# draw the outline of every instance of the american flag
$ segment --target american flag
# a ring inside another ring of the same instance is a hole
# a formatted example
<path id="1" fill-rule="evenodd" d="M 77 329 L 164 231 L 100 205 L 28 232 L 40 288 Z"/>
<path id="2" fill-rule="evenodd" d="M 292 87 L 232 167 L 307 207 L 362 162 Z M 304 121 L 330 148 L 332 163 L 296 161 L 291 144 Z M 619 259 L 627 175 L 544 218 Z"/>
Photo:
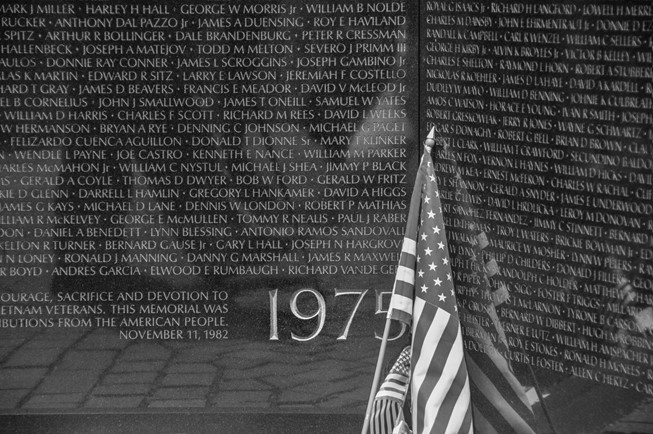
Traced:
<path id="1" fill-rule="evenodd" d="M 438 188 L 429 149 L 422 157 L 412 197 L 405 235 L 388 316 L 411 325 L 412 333 L 411 393 L 413 432 L 418 433 L 473 433 L 473 428 L 469 378 L 464 355 L 461 328 L 458 314 L 451 267 Z"/>
<path id="2" fill-rule="evenodd" d="M 386 377 L 375 397 L 371 418 L 370 429 L 370 434 L 392 434 L 395 428 L 403 419 L 403 415 L 402 408 L 404 404 L 408 388 L 410 373 L 410 347 L 405 347 L 402 351 Z"/>
<path id="3" fill-rule="evenodd" d="M 506 297 L 497 293 L 502 292 L 507 295 L 507 288 L 503 285 L 493 293 L 490 287 L 489 277 L 499 272 L 495 259 L 484 262 L 484 249 L 487 245 L 480 240 L 487 237 L 483 232 L 471 240 L 479 240 L 472 243 L 472 260 L 477 261 L 479 296 L 472 299 L 475 304 L 475 311 L 471 312 L 464 308 L 461 309 L 463 327 L 467 329 L 467 338 L 475 342 L 472 348 L 482 348 L 482 350 L 471 350 L 466 352 L 466 359 L 468 364 L 473 408 L 473 414 L 476 430 L 481 433 L 522 434 L 535 434 L 535 422 L 530 403 L 526 396 L 524 388 L 514 374 L 509 362 L 503 355 L 510 351 L 506 336 L 495 309 L 495 305 L 499 304 Z"/>
<path id="4" fill-rule="evenodd" d="M 466 240 L 471 245 L 462 247 L 466 242 L 458 241 L 457 257 L 459 263 L 471 264 L 465 272 L 469 273 L 475 271 L 476 277 L 471 284 L 458 285 L 459 290 L 465 285 L 468 290 L 460 311 L 460 317 L 465 337 L 471 345 L 465 354 L 469 372 L 474 425 L 477 432 L 485 434 L 536 434 L 536 423 L 532 409 L 524 388 L 514 373 L 511 365 L 505 355 L 512 351 L 495 308 L 510 298 L 507 286 L 499 280 L 494 287 L 489 280 L 499 273 L 499 267 L 489 248 L 490 244 L 488 237 L 477 220 L 473 211 L 464 215 L 457 215 L 458 220 L 464 223 L 455 228 L 462 237 L 453 237 L 459 240 Z M 458 205 L 470 210 L 474 207 L 469 201 L 470 195 L 462 182 L 455 182 L 455 195 Z M 462 178 L 453 158 L 451 161 L 458 180 Z M 464 307 L 466 301 L 468 305 L 474 305 L 473 313 Z M 444 152 L 439 154 L 445 158 L 447 154 L 445 145 Z"/>

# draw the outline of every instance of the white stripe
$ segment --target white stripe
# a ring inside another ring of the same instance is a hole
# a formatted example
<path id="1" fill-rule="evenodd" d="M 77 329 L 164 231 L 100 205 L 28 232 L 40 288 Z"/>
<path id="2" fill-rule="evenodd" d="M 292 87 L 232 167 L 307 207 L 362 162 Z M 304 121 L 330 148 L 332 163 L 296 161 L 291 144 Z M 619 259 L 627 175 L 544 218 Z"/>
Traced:
<path id="1" fill-rule="evenodd" d="M 397 392 L 391 393 L 388 391 L 383 391 L 379 392 L 375 398 L 376 399 L 380 399 L 393 400 L 399 402 L 403 402 L 404 400 L 404 396 L 405 390 Z"/>
<path id="2" fill-rule="evenodd" d="M 376 399 L 385 398 L 391 397 L 391 398 L 403 401 L 404 399 L 407 388 L 406 386 L 382 386 L 382 388 L 377 392 Z"/>
<path id="3" fill-rule="evenodd" d="M 432 358 L 448 322 L 450 316 L 444 309 L 438 309 L 430 326 L 424 338 L 419 360 L 416 361 L 413 371 L 414 384 L 417 386 L 413 388 L 413 400 L 416 402 L 418 392 L 428 373 Z M 443 396 L 438 396 L 438 394 L 442 395 L 442 391 L 446 391 L 451 380 L 447 378 L 451 373 L 444 370 L 443 377 L 435 386 L 434 390 L 429 392 L 430 394 L 425 407 L 432 410 L 423 415 L 424 425 L 424 431 L 429 432 L 441 405 Z M 415 300 L 413 324 L 417 324 L 422 314 L 426 302 L 419 298 Z M 456 368 L 454 374 L 459 370 Z"/>
<path id="4" fill-rule="evenodd" d="M 500 434 L 496 430 L 483 415 L 480 411 L 473 410 L 473 419 L 477 422 L 477 426 L 480 432 L 487 434 Z M 472 434 L 474 433 L 469 433 Z"/>
<path id="5" fill-rule="evenodd" d="M 463 359 L 462 342 L 462 335 L 459 329 L 456 338 L 447 358 L 440 378 L 431 392 L 426 404 L 425 408 L 434 410 L 424 414 L 424 431 L 431 432 L 433 426 L 437 415 L 448 392 L 458 372 Z M 437 309 L 433 322 L 425 338 L 425 342 L 435 342 L 437 347 L 451 315 L 442 309 Z M 425 376 L 432 357 L 427 357 L 421 369 L 423 370 L 422 376 Z"/>
<path id="6" fill-rule="evenodd" d="M 392 401 L 381 400 L 375 402 L 371 419 L 370 430 L 371 434 L 390 434 L 393 428 L 395 421 L 399 419 L 400 405 Z"/>
<path id="7" fill-rule="evenodd" d="M 410 403 L 411 401 L 413 431 L 417 432 L 417 399 L 418 379 L 415 370 L 416 361 L 414 356 L 415 354 L 415 327 L 416 321 L 413 321 L 412 326 L 413 336 L 411 337 L 410 348 L 411 371 L 410 388 Z M 424 309 L 424 302 L 418 298 L 415 300 L 413 312 L 414 318 L 419 318 L 419 317 Z"/>
<path id="8" fill-rule="evenodd" d="M 396 280 L 399 281 L 405 282 L 413 286 L 415 281 L 415 271 L 413 268 L 404 266 L 398 266 L 396 274 Z"/>
<path id="9" fill-rule="evenodd" d="M 416 432 L 418 425 L 418 411 L 416 411 L 417 403 L 417 392 L 422 378 L 417 376 L 416 369 L 416 361 L 414 357 L 415 343 L 415 326 L 418 321 L 412 321 L 412 327 L 411 356 L 412 365 L 411 376 L 411 403 L 413 411 L 412 412 L 412 426 L 414 431 Z M 413 318 L 419 318 L 421 315 L 425 304 L 422 299 L 416 298 L 414 305 Z"/>
<path id="10" fill-rule="evenodd" d="M 389 392 L 405 390 L 405 385 L 402 385 L 394 383 L 384 383 L 381 387 L 379 393 L 385 392 Z"/>
<path id="11" fill-rule="evenodd" d="M 465 384 L 453 409 L 451 417 L 449 424 L 449 427 L 452 431 L 457 433 L 462 426 L 468 409 L 471 404 L 471 394 L 470 389 L 469 376 L 467 375 L 465 379 Z"/>
<path id="12" fill-rule="evenodd" d="M 449 390 L 460 368 L 463 359 L 462 342 L 462 335 L 459 329 L 456 339 L 447 359 L 446 363 L 443 369 L 443 374 L 433 390 L 426 404 L 426 408 L 435 408 L 436 410 L 430 413 L 431 417 L 425 417 L 424 425 L 427 432 L 431 431 L 435 422 L 436 417 Z M 447 313 L 447 321 L 449 316 Z M 429 416 L 428 414 L 424 416 Z"/>
<path id="13" fill-rule="evenodd" d="M 417 249 L 416 242 L 416 241 L 410 238 L 406 237 L 404 237 L 402 247 L 402 252 L 412 254 L 414 257 Z"/>
<path id="14" fill-rule="evenodd" d="M 497 351 L 488 351 L 487 354 L 497 367 L 517 396 L 527 408 L 531 408 L 531 405 L 527 397 L 524 389 L 520 382 L 511 371 L 506 359 Z"/>
<path id="15" fill-rule="evenodd" d="M 531 405 L 526 395 L 524 388 L 512 372 L 506 359 L 500 354 L 496 348 L 489 343 L 489 338 L 485 339 L 480 339 L 475 335 L 473 339 L 483 345 L 488 347 L 485 353 L 491 360 L 499 370 L 502 375 L 518 397 L 527 408 L 531 408 Z M 482 327 L 474 323 L 471 328 L 485 331 Z"/>
<path id="16" fill-rule="evenodd" d="M 475 383 L 478 388 L 493 405 L 494 409 L 502 415 L 506 422 L 510 424 L 516 432 L 527 434 L 535 434 L 533 430 L 528 424 L 509 402 L 505 398 L 500 392 L 495 385 L 476 364 L 470 357 L 469 364 L 470 374 L 472 374 Z"/>
<path id="17" fill-rule="evenodd" d="M 400 387 L 405 387 L 408 381 L 408 377 L 404 375 L 398 374 L 388 374 L 382 384 L 381 388 L 388 386 L 395 387 L 393 388 Z"/>
<path id="18" fill-rule="evenodd" d="M 403 382 L 399 384 L 392 382 L 386 382 L 388 381 L 384 382 L 380 388 L 379 393 L 380 394 L 387 392 L 400 392 L 405 391 L 407 386 L 405 382 Z"/>
<path id="19" fill-rule="evenodd" d="M 405 375 L 399 373 L 393 372 L 391 373 L 390 373 L 386 376 L 386 380 L 390 379 L 393 380 L 401 381 L 405 382 L 406 381 L 408 377 Z"/>
<path id="20" fill-rule="evenodd" d="M 393 294 L 390 301 L 390 305 L 388 311 L 387 316 L 390 317 L 393 310 L 396 310 L 404 312 L 410 316 L 412 313 L 413 299 L 402 295 L 397 294 Z"/>

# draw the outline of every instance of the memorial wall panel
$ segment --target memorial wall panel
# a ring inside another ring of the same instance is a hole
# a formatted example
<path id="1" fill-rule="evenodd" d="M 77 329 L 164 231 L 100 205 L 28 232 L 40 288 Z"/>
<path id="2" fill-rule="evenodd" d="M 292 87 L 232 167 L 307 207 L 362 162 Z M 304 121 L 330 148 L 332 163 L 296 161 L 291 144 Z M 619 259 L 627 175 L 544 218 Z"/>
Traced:
<path id="1" fill-rule="evenodd" d="M 651 7 L 647 2 L 468 2 L 426 1 L 422 10 L 427 24 L 422 31 L 422 122 L 436 131 L 434 158 L 449 224 L 448 232 L 463 308 L 461 318 L 467 329 L 469 352 L 499 351 L 512 365 L 525 388 L 539 387 L 546 406 L 573 414 L 564 391 L 595 387 L 586 398 L 615 412 L 632 410 L 633 402 L 616 396 L 651 395 L 651 327 L 653 323 L 651 257 L 653 218 L 653 145 Z M 613 415 L 567 425 L 557 418 L 547 423 L 551 430 L 594 430 L 605 427 Z M 578 378 L 609 387 L 579 386 Z M 480 343 L 475 330 L 479 324 L 486 328 Z M 478 285 L 488 275 L 488 288 Z M 598 389 L 606 391 L 604 403 Z"/>
<path id="2" fill-rule="evenodd" d="M 401 248 L 421 145 L 430 129 L 434 132 L 433 158 L 442 202 L 467 356 L 482 368 L 488 354 L 504 362 L 526 395 L 540 432 L 596 432 L 613 428 L 653 397 L 653 7 L 646 1 L 483 2 L 439 0 L 337 1 L 244 1 L 9 3 L 0 6 L 0 402 L 2 431 L 39 430 L 33 414 L 111 413 L 134 429 L 146 419 L 167 433 L 188 429 L 183 419 L 147 419 L 151 414 L 197 412 L 197 431 L 306 432 L 360 431 Z M 405 326 L 392 325 L 388 360 L 410 341 Z M 81 422 L 74 418 L 49 421 L 62 429 Z"/>
<path id="3" fill-rule="evenodd" d="M 201 408 L 211 412 L 350 413 L 358 420 L 366 402 L 386 306 L 398 260 L 416 148 L 416 10 L 403 0 L 382 2 L 80 2 L 12 3 L 1 6 L 1 152 L 1 287 L 2 379 L 18 375 L 24 380 L 3 385 L 1 407 L 10 413 L 70 409 L 88 412 L 123 408 L 144 410 Z"/>

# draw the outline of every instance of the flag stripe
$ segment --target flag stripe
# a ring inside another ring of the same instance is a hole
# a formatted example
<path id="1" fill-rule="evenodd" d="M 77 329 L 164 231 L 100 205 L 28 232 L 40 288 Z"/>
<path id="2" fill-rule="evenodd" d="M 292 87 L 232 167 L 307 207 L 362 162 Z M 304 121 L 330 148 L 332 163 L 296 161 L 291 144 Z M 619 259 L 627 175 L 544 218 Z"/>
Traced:
<path id="1" fill-rule="evenodd" d="M 416 242 L 414 238 L 406 237 L 404 237 L 402 247 L 402 253 L 405 253 L 413 256 L 414 258 L 416 255 L 417 247 Z"/>
<path id="2" fill-rule="evenodd" d="M 452 415 L 445 410 L 453 408 L 448 402 L 457 400 L 466 379 L 458 377 L 459 367 L 463 361 L 462 338 L 458 321 L 444 310 L 426 303 L 418 298 L 415 302 L 415 313 L 419 320 L 415 328 L 415 339 L 435 346 L 435 350 L 431 357 L 414 357 L 418 361 L 413 370 L 415 387 L 417 391 L 417 402 L 416 411 L 421 416 L 417 422 L 418 432 L 431 432 L 438 417 L 442 420 L 449 420 Z M 461 374 L 466 376 L 467 370 L 463 368 Z"/>
<path id="3" fill-rule="evenodd" d="M 410 287 L 412 293 L 412 288 L 414 285 L 415 280 L 414 279 L 414 265 L 410 268 L 403 265 L 399 265 L 397 269 L 397 278 L 396 276 L 398 282 L 397 286 L 401 289 L 403 288 L 398 284 L 401 282 L 407 284 L 407 285 L 402 286 L 406 288 Z"/>
<path id="4" fill-rule="evenodd" d="M 462 394 L 460 398 L 457 403 L 457 406 L 455 410 L 455 414 L 459 414 L 464 415 L 460 425 L 461 427 L 460 432 L 463 433 L 473 434 L 474 430 L 474 426 L 472 414 L 471 391 L 469 377 L 469 375 L 466 380 L 466 384 Z"/>
<path id="5" fill-rule="evenodd" d="M 424 427 L 423 420 L 424 407 L 420 403 L 418 398 L 425 373 L 431 360 L 426 360 L 426 357 L 422 357 L 422 346 L 426 341 L 434 345 L 438 342 L 433 337 L 433 340 L 425 341 L 425 332 L 424 327 L 416 327 L 413 333 L 412 360 L 412 391 L 413 413 L 413 428 L 415 432 L 419 433 L 423 432 Z M 414 314 L 416 318 L 428 323 L 433 323 L 435 312 L 431 311 L 423 314 L 422 310 L 425 304 L 416 299 Z"/>
<path id="6" fill-rule="evenodd" d="M 396 293 L 392 296 L 390 308 L 388 312 L 388 318 L 395 319 L 403 322 L 409 324 L 412 318 L 413 302 L 412 298 L 410 298 Z"/>
<path id="7" fill-rule="evenodd" d="M 479 433 L 486 434 L 501 434 L 493 427 L 492 427 L 485 417 L 484 417 L 482 413 L 478 411 L 475 406 L 473 412 L 474 424 L 476 429 Z"/>
<path id="8" fill-rule="evenodd" d="M 501 415 L 504 420 L 513 430 L 509 431 L 502 430 L 501 432 L 514 432 L 522 434 L 534 434 L 532 427 L 528 424 L 514 408 L 505 398 L 490 380 L 470 357 L 468 365 L 473 382 L 473 384 L 477 385 L 479 390 Z"/>
<path id="9" fill-rule="evenodd" d="M 390 372 L 386 378 L 386 382 L 397 383 L 397 384 L 401 383 L 405 383 L 408 378 L 407 376 L 398 373 L 394 373 Z"/>
<path id="10" fill-rule="evenodd" d="M 495 431 L 501 434 L 515 434 L 515 432 L 510 424 L 504 419 L 503 415 L 499 410 L 496 403 L 488 399 L 486 395 L 484 395 L 479 387 L 475 382 L 471 381 L 470 384 L 471 391 L 473 398 L 473 414 L 476 426 L 477 432 L 484 433 L 487 429 L 481 423 L 477 422 L 482 414 L 487 426 L 491 426 Z"/>
<path id="11" fill-rule="evenodd" d="M 391 434 L 398 417 L 401 409 L 399 402 L 380 399 L 374 402 L 371 418 L 370 429 L 370 434 Z"/>
<path id="12" fill-rule="evenodd" d="M 378 398 L 395 399 L 403 402 L 407 389 L 409 378 L 405 375 L 389 373 L 376 396 Z"/>
<path id="13" fill-rule="evenodd" d="M 380 399 L 403 401 L 404 394 L 405 390 L 385 390 L 378 393 L 377 397 Z"/>
<path id="14" fill-rule="evenodd" d="M 525 396 L 525 391 L 515 391 L 510 389 L 507 385 L 508 380 L 507 375 L 498 371 L 492 361 L 487 358 L 476 356 L 468 358 L 468 365 L 472 360 L 478 368 L 480 372 L 484 377 L 488 384 L 494 386 L 499 394 L 501 395 L 502 401 L 508 403 L 517 417 L 527 423 L 534 424 L 534 417 L 529 404 L 525 404 L 522 400 Z M 481 390 L 485 390 L 481 386 L 484 382 L 477 379 L 477 373 L 470 371 L 471 381 L 477 384 Z"/>
<path id="15" fill-rule="evenodd" d="M 461 429 L 469 404 L 469 385 L 466 366 L 459 361 L 459 368 L 450 388 L 447 392 L 440 410 L 434 422 L 434 427 L 443 426 L 449 426 L 448 431 L 457 433 L 466 431 Z"/>
<path id="16" fill-rule="evenodd" d="M 468 352 L 468 360 L 471 358 L 484 376 L 488 379 L 489 383 L 498 389 L 498 385 L 501 385 L 500 393 L 505 401 L 507 401 L 513 409 L 526 423 L 533 424 L 534 420 L 532 410 L 524 389 L 513 373 L 506 359 L 497 351 L 493 348 L 487 348 L 485 353 L 477 352 Z M 473 339 L 477 341 L 480 345 L 486 345 L 478 332 L 471 334 Z M 477 324 L 468 324 L 467 327 L 472 328 L 476 328 L 479 332 L 484 329 Z M 469 372 L 473 382 L 475 380 L 475 372 Z"/>
<path id="17" fill-rule="evenodd" d="M 483 372 L 490 380 L 492 384 L 500 384 L 504 383 L 510 386 L 510 389 L 506 388 L 502 389 L 502 394 L 512 396 L 511 400 L 516 404 L 520 403 L 526 408 L 528 413 L 530 413 L 530 404 L 523 388 L 514 375 L 510 370 L 506 360 L 501 354 L 496 351 L 490 351 L 470 358 L 475 359 L 476 365 L 480 367 L 479 360 L 488 361 L 483 364 Z"/>
<path id="18" fill-rule="evenodd" d="M 430 412 L 425 411 L 424 420 L 424 432 L 431 432 L 436 419 L 443 410 L 443 405 L 445 405 L 448 392 L 453 385 L 453 378 L 458 371 L 458 365 L 460 361 L 457 354 L 452 351 L 454 341 L 448 339 L 447 333 L 451 333 L 451 330 L 444 330 L 442 338 L 438 342 L 425 379 L 421 388 L 427 387 L 428 399 L 424 404 L 426 408 L 436 409 Z M 452 329 L 452 321 L 446 321 L 446 329 Z"/>

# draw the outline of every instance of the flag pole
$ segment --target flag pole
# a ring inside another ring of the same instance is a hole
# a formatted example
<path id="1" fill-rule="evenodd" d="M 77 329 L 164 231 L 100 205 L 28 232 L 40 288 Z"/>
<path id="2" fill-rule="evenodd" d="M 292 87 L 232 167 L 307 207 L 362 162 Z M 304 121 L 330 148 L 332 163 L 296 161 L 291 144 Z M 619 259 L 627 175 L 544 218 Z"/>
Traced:
<path id="1" fill-rule="evenodd" d="M 364 422 L 361 434 L 367 434 L 369 429 L 370 419 L 374 400 L 378 387 L 379 383 L 388 340 L 391 323 L 391 318 L 387 317 L 385 325 L 375 371 L 371 390 L 367 405 Z"/>

